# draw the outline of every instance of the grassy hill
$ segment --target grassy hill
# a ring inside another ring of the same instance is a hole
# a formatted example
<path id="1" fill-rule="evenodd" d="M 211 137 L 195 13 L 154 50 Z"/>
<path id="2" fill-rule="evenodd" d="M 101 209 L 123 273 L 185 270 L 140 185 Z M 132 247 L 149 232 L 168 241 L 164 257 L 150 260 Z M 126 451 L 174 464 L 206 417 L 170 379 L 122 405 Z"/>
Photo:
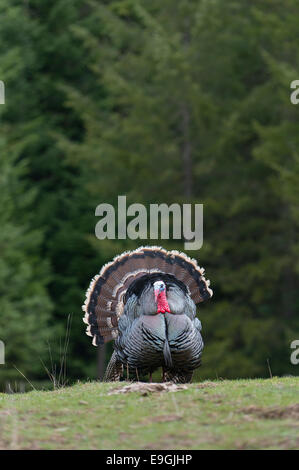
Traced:
<path id="1" fill-rule="evenodd" d="M 54 391 L 33 391 L 26 394 L 0 395 L 0 449 L 299 449 L 299 376 L 264 380 L 247 380 L 204 382 L 180 387 L 175 391 L 148 390 L 148 384 L 137 386 L 138 391 L 130 391 L 129 383 L 79 383 L 74 386 Z M 123 390 L 129 393 L 117 393 Z"/>

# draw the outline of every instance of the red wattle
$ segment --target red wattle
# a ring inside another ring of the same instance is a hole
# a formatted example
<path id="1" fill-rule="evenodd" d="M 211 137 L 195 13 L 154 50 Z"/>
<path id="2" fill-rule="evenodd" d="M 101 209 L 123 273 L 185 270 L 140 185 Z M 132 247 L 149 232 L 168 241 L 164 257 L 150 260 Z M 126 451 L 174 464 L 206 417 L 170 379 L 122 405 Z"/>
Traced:
<path id="1" fill-rule="evenodd" d="M 167 312 L 170 313 L 170 310 L 169 305 L 167 301 L 165 290 L 164 289 L 157 297 L 157 313 L 163 313 Z"/>

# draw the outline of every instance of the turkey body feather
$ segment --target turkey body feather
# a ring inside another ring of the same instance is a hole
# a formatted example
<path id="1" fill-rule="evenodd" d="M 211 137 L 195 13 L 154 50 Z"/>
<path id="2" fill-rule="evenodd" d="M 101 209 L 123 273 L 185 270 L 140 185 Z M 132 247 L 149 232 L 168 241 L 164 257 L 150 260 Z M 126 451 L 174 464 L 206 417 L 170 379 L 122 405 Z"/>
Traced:
<path id="1" fill-rule="evenodd" d="M 83 310 L 85 311 L 85 321 L 88 325 L 87 333 L 93 336 L 93 344 L 100 344 L 107 339 L 115 339 L 114 352 L 106 372 L 106 380 L 119 380 L 124 370 L 136 372 L 138 376 L 152 372 L 162 366 L 164 379 L 176 382 L 187 382 L 191 380 L 193 371 L 200 366 L 203 347 L 203 341 L 201 335 L 201 324 L 196 315 L 196 306 L 195 301 L 200 302 L 212 296 L 212 292 L 203 275 L 203 269 L 199 268 L 195 260 L 177 252 L 171 252 L 155 247 L 144 247 L 116 258 L 113 264 L 109 264 L 110 273 L 103 271 L 92 281 Z M 107 284 L 111 294 L 109 300 Z M 125 265 L 130 269 L 126 272 Z"/>

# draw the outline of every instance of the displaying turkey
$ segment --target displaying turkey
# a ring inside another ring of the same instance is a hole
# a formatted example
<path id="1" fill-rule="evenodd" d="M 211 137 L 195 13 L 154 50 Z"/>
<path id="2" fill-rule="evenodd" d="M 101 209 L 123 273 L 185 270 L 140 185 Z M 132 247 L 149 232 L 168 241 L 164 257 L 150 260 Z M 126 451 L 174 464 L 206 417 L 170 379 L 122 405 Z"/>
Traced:
<path id="1" fill-rule="evenodd" d="M 196 261 L 177 251 L 167 251 L 160 247 L 142 247 L 133 251 L 124 253 L 116 257 L 102 268 L 99 274 L 93 278 L 87 291 L 85 303 L 82 308 L 85 313 L 84 322 L 88 325 L 86 333 L 93 338 L 92 342 L 96 346 L 115 339 L 114 350 L 106 371 L 105 381 L 119 380 L 124 375 L 132 373 L 138 378 L 145 374 L 152 374 L 157 368 L 162 367 L 163 373 L 163 380 L 183 383 L 191 381 L 194 370 L 200 366 L 203 347 L 200 322 L 196 315 L 196 305 L 210 298 L 214 292 L 209 288 L 210 282 L 204 278 L 204 269 L 199 267 Z"/>

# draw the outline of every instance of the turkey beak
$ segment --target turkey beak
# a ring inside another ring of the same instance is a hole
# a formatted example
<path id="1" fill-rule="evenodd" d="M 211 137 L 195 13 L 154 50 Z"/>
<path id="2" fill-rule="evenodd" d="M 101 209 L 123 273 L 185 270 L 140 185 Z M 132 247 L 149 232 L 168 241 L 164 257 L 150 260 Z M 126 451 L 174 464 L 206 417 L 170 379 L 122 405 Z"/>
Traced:
<path id="1" fill-rule="evenodd" d="M 155 289 L 154 290 L 155 300 L 157 304 L 158 297 L 160 293 L 160 289 L 158 288 L 157 288 Z"/>
<path id="2" fill-rule="evenodd" d="M 158 287 L 154 289 L 155 299 L 156 303 L 158 300 L 159 295 L 166 289 L 162 286 L 160 287 Z"/>

